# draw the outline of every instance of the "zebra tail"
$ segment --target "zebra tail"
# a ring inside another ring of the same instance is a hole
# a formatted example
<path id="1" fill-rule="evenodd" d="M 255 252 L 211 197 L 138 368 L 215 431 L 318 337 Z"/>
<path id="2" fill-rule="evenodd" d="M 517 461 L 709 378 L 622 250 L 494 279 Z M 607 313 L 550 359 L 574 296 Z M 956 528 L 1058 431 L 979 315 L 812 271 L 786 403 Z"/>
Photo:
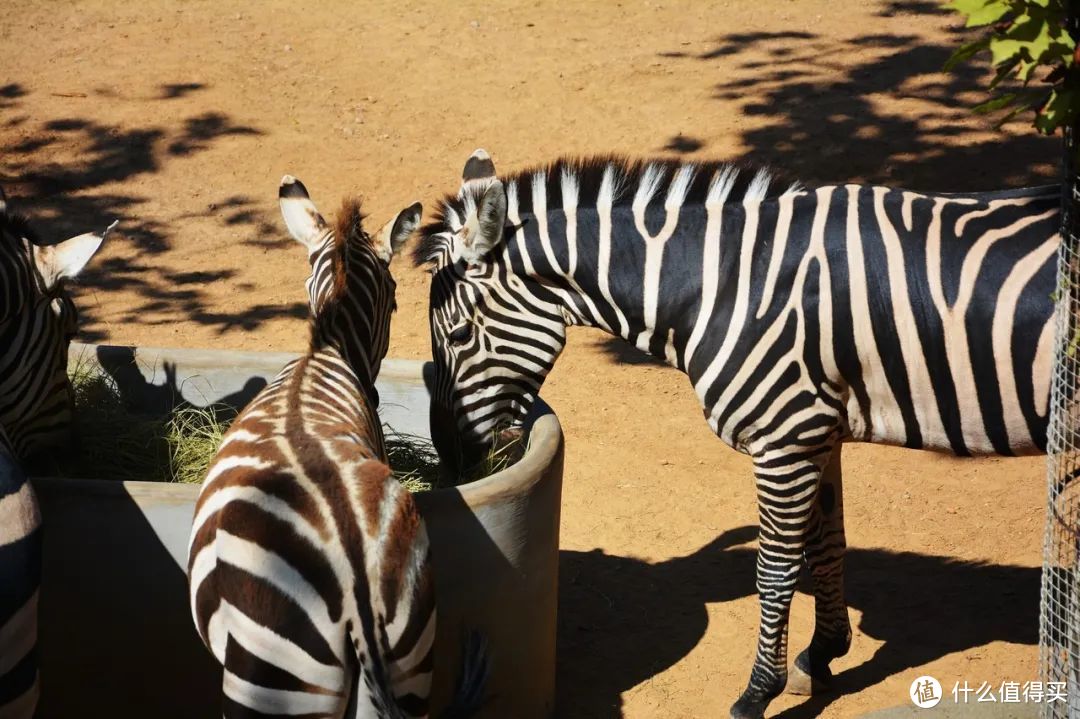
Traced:
<path id="1" fill-rule="evenodd" d="M 469 719 L 481 709 L 488 699 L 485 693 L 489 672 L 488 652 L 485 639 L 478 632 L 472 631 L 466 636 L 463 646 L 461 672 L 454 695 L 449 704 L 442 712 L 439 719 Z"/>

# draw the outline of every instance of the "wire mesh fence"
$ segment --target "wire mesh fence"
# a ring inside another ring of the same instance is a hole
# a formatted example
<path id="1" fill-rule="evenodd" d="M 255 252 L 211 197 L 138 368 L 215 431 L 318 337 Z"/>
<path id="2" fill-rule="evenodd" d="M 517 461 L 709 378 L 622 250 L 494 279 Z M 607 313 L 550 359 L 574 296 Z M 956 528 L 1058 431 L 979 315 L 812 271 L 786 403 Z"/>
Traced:
<path id="1" fill-rule="evenodd" d="M 1043 686 L 1065 687 L 1066 702 L 1043 703 L 1043 716 L 1049 719 L 1080 719 L 1080 482 L 1075 481 L 1080 475 L 1080 363 L 1080 237 L 1064 231 L 1058 257 L 1058 297 L 1055 324 L 1055 353 L 1052 374 L 1048 436 L 1048 501 L 1040 614 L 1040 664 Z M 1071 228 L 1080 208 L 1080 188 L 1068 180 L 1063 187 L 1063 227 Z M 1066 147 L 1073 148 L 1072 137 L 1067 137 Z"/>

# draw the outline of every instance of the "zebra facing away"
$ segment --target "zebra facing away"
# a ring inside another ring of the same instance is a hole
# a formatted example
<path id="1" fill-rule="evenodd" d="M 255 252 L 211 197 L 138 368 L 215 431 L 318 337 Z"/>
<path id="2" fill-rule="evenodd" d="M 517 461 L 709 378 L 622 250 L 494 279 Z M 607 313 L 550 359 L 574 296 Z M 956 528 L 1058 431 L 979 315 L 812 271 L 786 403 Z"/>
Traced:
<path id="1" fill-rule="evenodd" d="M 753 458 L 759 509 L 758 593 L 761 613 L 756 657 L 747 688 L 731 709 L 733 718 L 762 717 L 769 702 L 786 687 L 801 694 L 828 686 L 831 660 L 848 652 L 851 633 L 843 587 L 844 534 L 840 463 L 841 442 L 866 441 L 963 454 L 1037 454 L 1045 450 L 1052 341 L 1051 319 L 1060 194 L 1056 187 L 964 195 L 925 194 L 872 186 L 776 187 L 769 174 L 724 164 L 628 161 L 612 158 L 561 161 L 499 180 L 489 156 L 480 149 L 466 163 L 460 192 L 445 199 L 434 222 L 425 226 L 414 259 L 431 266 L 430 323 L 436 369 L 431 411 L 432 434 L 442 461 L 453 470 L 477 459 L 497 429 L 520 424 L 564 345 L 567 325 L 600 327 L 688 374 L 710 426 L 725 442 Z M 788 684 L 787 629 L 790 605 L 803 560 L 813 580 L 816 621 L 811 644 L 798 656 Z"/>
<path id="2" fill-rule="evenodd" d="M 192 613 L 200 636 L 223 667 L 223 716 L 382 717 L 427 716 L 435 625 L 434 591 L 427 534 L 410 494 L 393 478 L 387 463 L 374 383 L 387 350 L 395 290 L 388 263 L 421 220 L 419 202 L 403 210 L 372 238 L 363 230 L 359 202 L 345 201 L 336 229 L 329 228 L 299 181 L 286 175 L 279 190 L 281 211 L 291 235 L 307 248 L 313 272 L 307 282 L 312 319 L 309 351 L 288 365 L 241 413 L 223 440 L 202 487 L 196 507 L 189 549 L 189 576 Z M 467 716 L 478 699 L 484 663 L 477 659 L 462 679 L 457 700 L 446 716 Z"/>
<path id="3" fill-rule="evenodd" d="M 101 235 L 88 233 L 51 245 L 43 244 L 25 218 L 8 211 L 6 196 L 0 188 L 0 719 L 27 719 L 34 714 L 38 696 L 38 674 L 35 654 L 42 546 L 38 504 L 21 464 L 50 449 L 69 445 L 70 405 L 67 365 L 68 348 L 77 324 L 75 307 L 64 286 L 66 280 L 76 276 L 102 244 L 115 222 Z"/>

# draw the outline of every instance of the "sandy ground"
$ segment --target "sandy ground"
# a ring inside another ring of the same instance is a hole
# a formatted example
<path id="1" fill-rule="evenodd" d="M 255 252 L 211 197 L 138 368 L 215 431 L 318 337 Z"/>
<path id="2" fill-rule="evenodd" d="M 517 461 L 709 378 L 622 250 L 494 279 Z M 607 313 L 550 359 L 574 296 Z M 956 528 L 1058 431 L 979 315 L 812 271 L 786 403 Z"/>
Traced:
<path id="1" fill-rule="evenodd" d="M 564 153 L 675 154 L 767 162 L 807 181 L 873 180 L 922 189 L 962 190 L 1034 184 L 1053 179 L 1057 143 L 1033 137 L 1022 125 L 1000 133 L 965 109 L 981 97 L 982 69 L 945 77 L 938 70 L 960 37 L 933 1 L 775 0 L 701 2 L 634 0 L 559 5 L 521 0 L 424 4 L 410 0 L 359 3 L 10 1 L 0 18 L 0 181 L 51 237 L 121 222 L 121 232 L 95 261 L 78 291 L 85 340 L 165 346 L 297 350 L 303 343 L 305 257 L 281 229 L 275 202 L 277 180 L 286 171 L 300 176 L 329 214 L 345 193 L 362 192 L 375 224 L 415 198 L 428 203 L 454 187 L 465 157 L 477 146 L 487 147 L 502 170 L 514 169 Z M 753 576 L 755 506 L 749 461 L 711 436 L 685 378 L 592 331 L 576 331 L 544 391 L 567 433 L 559 666 L 559 717 L 721 717 L 748 677 L 758 621 Z M 845 451 L 853 650 L 835 665 L 843 692 L 809 701 L 785 696 L 772 705 L 772 715 L 844 717 L 905 702 L 912 678 L 929 673 L 944 683 L 1035 679 L 1038 578 L 1044 487 L 1041 459 L 960 461 L 919 452 L 857 446 Z M 391 356 L 427 356 L 426 276 L 402 263 Z M 802 648 L 812 629 L 812 602 L 800 594 L 793 609 L 791 647 Z"/>

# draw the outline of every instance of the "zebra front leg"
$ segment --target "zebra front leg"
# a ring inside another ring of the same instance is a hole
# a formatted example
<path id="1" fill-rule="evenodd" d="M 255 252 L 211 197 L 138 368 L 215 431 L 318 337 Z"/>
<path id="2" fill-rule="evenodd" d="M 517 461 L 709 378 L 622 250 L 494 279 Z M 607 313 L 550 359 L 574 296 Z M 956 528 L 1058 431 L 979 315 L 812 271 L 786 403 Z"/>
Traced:
<path id="1" fill-rule="evenodd" d="M 851 628 L 844 593 L 844 559 L 846 551 L 846 541 L 844 528 L 841 459 L 842 444 L 837 444 L 823 473 L 804 555 L 812 578 L 815 601 L 815 630 L 809 646 L 799 654 L 794 663 L 787 685 L 788 693 L 800 695 L 810 695 L 828 690 L 832 682 L 831 661 L 846 654 L 851 645 Z"/>
<path id="2" fill-rule="evenodd" d="M 754 456 L 759 509 L 759 545 L 756 571 L 760 610 L 760 624 L 756 658 L 747 687 L 731 710 L 731 719 L 762 719 L 768 703 L 784 690 L 787 680 L 787 640 L 789 612 L 802 564 L 804 547 L 817 499 L 820 476 L 830 454 L 831 445 L 823 447 L 796 446 L 782 449 L 770 448 Z"/>

